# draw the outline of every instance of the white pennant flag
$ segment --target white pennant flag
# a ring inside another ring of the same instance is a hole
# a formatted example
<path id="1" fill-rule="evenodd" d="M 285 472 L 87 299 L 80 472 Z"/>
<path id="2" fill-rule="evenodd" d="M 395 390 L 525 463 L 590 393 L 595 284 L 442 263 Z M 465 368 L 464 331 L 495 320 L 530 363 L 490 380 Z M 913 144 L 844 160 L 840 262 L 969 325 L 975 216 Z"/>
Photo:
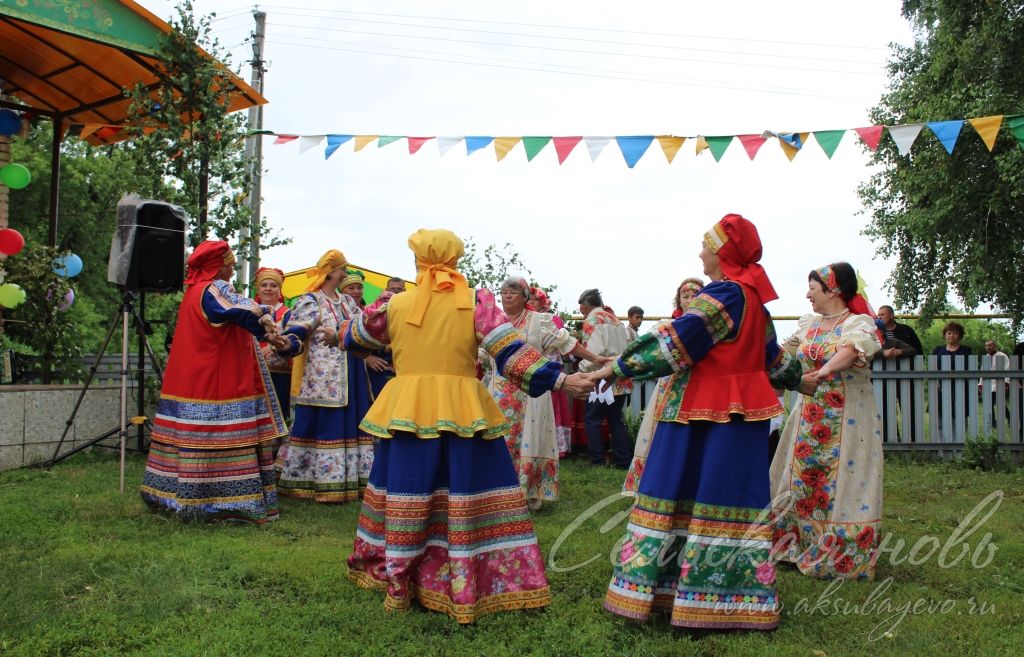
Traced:
<path id="1" fill-rule="evenodd" d="M 436 139 L 438 146 L 439 153 L 442 157 L 455 146 L 462 142 L 464 138 L 462 137 L 437 137 Z"/>
<path id="2" fill-rule="evenodd" d="M 908 153 L 912 145 L 923 129 L 924 124 L 919 123 L 896 126 L 886 126 L 887 130 L 897 146 L 899 154 L 903 156 Z"/>
<path id="3" fill-rule="evenodd" d="M 597 158 L 612 139 L 611 137 L 588 137 L 584 138 L 592 163 L 596 161 Z"/>
<path id="4" fill-rule="evenodd" d="M 302 136 L 299 140 L 299 150 L 300 154 L 304 153 L 309 150 L 319 145 L 325 137 L 325 135 L 318 135 L 314 136 Z"/>

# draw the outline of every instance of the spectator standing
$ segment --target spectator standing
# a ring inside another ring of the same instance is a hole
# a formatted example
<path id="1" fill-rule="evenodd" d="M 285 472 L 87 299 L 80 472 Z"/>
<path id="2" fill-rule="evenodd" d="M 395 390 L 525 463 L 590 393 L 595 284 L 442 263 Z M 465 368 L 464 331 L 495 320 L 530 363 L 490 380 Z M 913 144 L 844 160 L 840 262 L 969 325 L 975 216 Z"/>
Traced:
<path id="1" fill-rule="evenodd" d="M 627 333 L 628 331 L 629 342 L 635 341 L 639 334 L 639 330 L 644 318 L 644 310 L 638 306 L 631 306 L 627 312 Z"/>
<path id="2" fill-rule="evenodd" d="M 917 335 L 913 328 L 907 325 L 896 322 L 893 307 L 884 305 L 879 308 L 877 316 L 884 339 L 882 350 L 880 354 L 885 360 L 897 360 L 905 358 L 912 358 L 917 355 L 923 355 L 923 348 Z M 906 437 L 910 442 L 915 442 L 916 428 L 916 417 L 913 393 L 904 395 L 897 382 L 897 403 L 901 413 L 910 415 L 910 435 Z M 886 442 L 891 441 L 899 436 L 900 423 L 897 423 L 897 436 L 888 436 L 888 423 L 884 420 L 888 415 L 890 411 L 888 407 L 888 395 L 883 395 L 882 415 L 883 419 L 882 424 Z"/>
<path id="3" fill-rule="evenodd" d="M 932 355 L 940 356 L 937 368 L 941 370 L 945 369 L 941 356 L 950 356 L 952 361 L 950 369 L 964 369 L 966 363 L 960 360 L 972 355 L 972 350 L 968 347 L 961 344 L 964 334 L 964 326 L 952 320 L 944 326 L 943 333 L 945 344 L 933 348 Z M 941 388 L 937 397 L 937 415 L 940 432 L 946 433 L 951 432 L 958 423 L 958 419 L 961 415 L 965 418 L 969 416 L 967 399 L 964 400 L 964 404 L 958 408 L 954 403 L 952 410 L 952 427 L 944 427 L 942 393 Z M 958 361 L 964 363 L 958 366 Z"/>
<path id="4" fill-rule="evenodd" d="M 992 340 L 987 340 L 984 345 L 986 354 L 992 357 L 992 370 L 1008 370 L 1010 366 L 1009 356 L 1003 352 L 999 350 L 996 342 Z M 997 400 L 997 393 L 999 385 L 1003 385 L 1005 391 L 1008 393 L 1010 389 L 1010 379 L 1006 378 L 1001 381 L 995 377 L 988 380 L 988 394 L 990 395 L 993 412 L 991 423 L 994 428 L 996 425 L 996 419 L 995 412 Z M 1004 397 L 1004 413 L 1009 421 L 1009 399 L 1007 393 Z M 985 385 L 984 379 L 979 382 L 979 389 L 984 391 Z"/>

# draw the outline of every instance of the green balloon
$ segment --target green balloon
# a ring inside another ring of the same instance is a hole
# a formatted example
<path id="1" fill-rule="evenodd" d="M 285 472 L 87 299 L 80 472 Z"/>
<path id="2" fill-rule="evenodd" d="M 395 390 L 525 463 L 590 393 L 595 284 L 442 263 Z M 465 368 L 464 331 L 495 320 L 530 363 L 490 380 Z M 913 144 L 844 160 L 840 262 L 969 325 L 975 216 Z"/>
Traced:
<path id="1" fill-rule="evenodd" d="M 16 163 L 12 163 L 0 169 L 0 181 L 12 189 L 21 189 L 27 186 L 31 181 L 31 175 L 29 171 L 25 166 Z"/>
<path id="2" fill-rule="evenodd" d="M 7 308 L 13 308 L 22 303 L 26 297 L 25 291 L 16 284 L 7 283 L 0 286 L 0 305 Z"/>

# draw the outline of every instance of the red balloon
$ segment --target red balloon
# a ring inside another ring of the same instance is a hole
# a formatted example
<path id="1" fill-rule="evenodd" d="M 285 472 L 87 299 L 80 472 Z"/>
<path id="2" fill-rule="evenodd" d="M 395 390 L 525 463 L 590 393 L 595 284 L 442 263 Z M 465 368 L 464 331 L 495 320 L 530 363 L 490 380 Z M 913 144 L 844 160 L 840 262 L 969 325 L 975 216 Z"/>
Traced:
<path id="1" fill-rule="evenodd" d="M 19 231 L 7 228 L 0 230 L 0 253 L 8 255 L 15 255 L 21 251 L 25 244 L 24 238 Z"/>

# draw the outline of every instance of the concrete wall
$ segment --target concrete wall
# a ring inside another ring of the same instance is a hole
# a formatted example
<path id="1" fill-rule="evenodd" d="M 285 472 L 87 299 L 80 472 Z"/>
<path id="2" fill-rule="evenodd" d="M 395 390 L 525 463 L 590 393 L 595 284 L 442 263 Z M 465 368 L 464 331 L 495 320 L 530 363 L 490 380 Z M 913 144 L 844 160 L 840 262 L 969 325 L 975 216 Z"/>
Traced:
<path id="1" fill-rule="evenodd" d="M 82 389 L 81 385 L 0 385 L 0 470 L 38 464 L 51 459 Z M 119 422 L 119 386 L 105 385 L 92 385 L 86 394 L 61 449 L 62 453 L 118 426 Z M 129 417 L 135 415 L 135 401 L 129 388 Z M 129 432 L 129 448 L 135 444 L 136 429 L 132 426 Z M 104 444 L 117 445 L 117 434 L 103 442 Z"/>

